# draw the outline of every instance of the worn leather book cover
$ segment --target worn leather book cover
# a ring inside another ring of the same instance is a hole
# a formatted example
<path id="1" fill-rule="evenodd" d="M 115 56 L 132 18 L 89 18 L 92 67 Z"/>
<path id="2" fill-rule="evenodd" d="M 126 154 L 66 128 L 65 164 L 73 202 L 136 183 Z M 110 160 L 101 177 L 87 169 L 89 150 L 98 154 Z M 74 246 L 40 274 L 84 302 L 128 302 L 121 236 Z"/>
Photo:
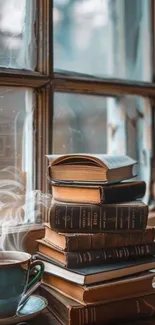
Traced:
<path id="1" fill-rule="evenodd" d="M 139 319 L 150 318 L 155 316 L 155 293 L 147 296 L 142 296 L 130 299 L 113 302 L 105 304 L 100 304 L 88 306 L 84 306 L 70 299 L 50 288 L 41 284 L 40 293 L 45 297 L 46 297 L 49 303 L 48 307 L 55 316 L 59 319 L 62 324 L 67 325 L 76 325 L 95 324 L 99 324 L 103 323 L 106 324 L 118 321 L 127 321 Z"/>
<path id="2" fill-rule="evenodd" d="M 148 206 L 142 202 L 137 201 L 114 204 L 95 205 L 85 204 L 62 203 L 54 201 L 49 211 L 49 217 L 50 225 L 52 229 L 58 232 L 73 232 L 71 233 L 79 232 L 88 233 L 92 232 L 119 231 L 132 231 L 143 230 L 146 228 L 148 217 Z"/>
<path id="3" fill-rule="evenodd" d="M 111 232 L 95 233 L 58 233 L 51 229 L 49 224 L 45 224 L 45 235 L 44 240 L 52 245 L 65 251 L 71 252 L 92 250 L 96 250 L 104 248 L 113 247 L 129 246 L 134 245 L 152 243 L 155 238 L 155 228 L 147 228 L 146 230 L 134 232 L 117 232 L 109 233 Z"/>
<path id="4" fill-rule="evenodd" d="M 131 181 L 127 182 L 121 182 L 117 184 L 108 184 L 104 185 L 102 184 L 88 185 L 68 184 L 61 182 L 51 182 L 52 187 L 52 191 L 53 197 L 56 201 L 70 202 L 79 203 L 90 203 L 92 204 L 115 203 L 131 201 L 144 197 L 146 189 L 146 183 L 143 181 Z"/>
<path id="5" fill-rule="evenodd" d="M 105 264 L 95 266 L 71 269 L 65 268 L 61 265 L 55 262 L 50 258 L 38 252 L 35 256 L 36 259 L 41 259 L 44 263 L 45 269 L 45 273 L 46 273 L 58 276 L 72 282 L 76 283 L 80 285 L 89 285 L 97 283 L 102 283 L 100 282 L 111 280 L 118 279 L 122 277 L 129 276 L 152 270 L 155 269 L 155 257 L 150 256 L 142 259 L 135 260 L 116 263 Z"/>
<path id="6" fill-rule="evenodd" d="M 153 286 L 154 280 L 154 274 L 147 272 L 143 272 L 143 273 L 119 279 L 108 281 L 103 282 L 98 284 L 81 286 L 72 282 L 59 277 L 50 274 L 44 273 L 42 281 L 44 285 L 45 284 L 64 295 L 84 305 L 93 304 L 99 304 L 104 303 L 137 297 L 141 295 L 143 296 L 153 294 L 155 293 L 155 290 Z"/>
<path id="7" fill-rule="evenodd" d="M 70 252 L 64 252 L 63 250 L 57 249 L 53 246 L 49 244 L 45 241 L 41 239 L 37 240 L 38 244 L 38 252 L 53 260 L 57 263 L 59 263 L 65 267 L 70 268 L 77 268 L 89 266 L 101 265 L 118 262 L 122 262 L 128 260 L 133 260 L 155 255 L 155 243 L 149 244 L 144 244 L 132 246 L 127 246 L 107 248 L 99 250 L 92 251 Z"/>

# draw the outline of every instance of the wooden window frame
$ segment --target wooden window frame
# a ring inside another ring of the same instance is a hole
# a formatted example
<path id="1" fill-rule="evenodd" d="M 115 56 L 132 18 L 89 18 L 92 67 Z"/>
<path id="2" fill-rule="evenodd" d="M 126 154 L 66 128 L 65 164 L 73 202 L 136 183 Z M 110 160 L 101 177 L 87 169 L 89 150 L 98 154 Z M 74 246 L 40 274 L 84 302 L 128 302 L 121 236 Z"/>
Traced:
<path id="1" fill-rule="evenodd" d="M 153 63 L 152 82 L 130 82 L 125 80 L 121 80 L 100 78 L 87 78 L 83 75 L 79 74 L 73 75 L 73 73 L 66 75 L 62 73 L 54 73 L 53 68 L 53 0 L 36 0 L 36 4 L 37 8 L 36 13 L 36 24 L 35 24 L 37 44 L 37 72 L 16 69 L 0 68 L 0 86 L 23 87 L 28 87 L 33 88 L 36 92 L 36 98 L 37 102 L 34 121 L 35 128 L 37 131 L 34 143 L 35 153 L 35 162 L 36 188 L 48 193 L 48 183 L 46 179 L 47 161 L 45 156 L 52 148 L 52 130 L 53 108 L 53 95 L 55 91 L 60 92 L 69 92 L 83 94 L 116 96 L 132 94 L 151 98 L 152 108 L 154 107 L 155 89 L 155 5 L 155 0 L 151 0 L 151 11 L 152 15 L 151 19 L 152 33 L 152 48 L 153 52 L 152 57 Z M 155 127 L 153 127 L 153 139 L 155 139 Z"/>

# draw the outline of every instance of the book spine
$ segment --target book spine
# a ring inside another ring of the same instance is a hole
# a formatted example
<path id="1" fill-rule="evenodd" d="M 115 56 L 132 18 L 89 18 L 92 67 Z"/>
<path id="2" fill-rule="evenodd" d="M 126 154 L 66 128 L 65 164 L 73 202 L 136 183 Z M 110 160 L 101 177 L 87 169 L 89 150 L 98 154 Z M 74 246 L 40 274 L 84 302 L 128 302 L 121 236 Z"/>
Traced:
<path id="1" fill-rule="evenodd" d="M 107 323 L 115 321 L 124 321 L 140 319 L 149 318 L 153 317 L 155 314 L 155 295 L 153 294 L 147 296 L 136 298 L 126 300 L 122 300 L 117 302 L 106 304 L 97 305 L 80 308 L 71 308 L 70 313 L 70 325 L 74 325 L 99 324 L 103 322 Z"/>
<path id="2" fill-rule="evenodd" d="M 145 245 L 128 246 L 128 247 L 124 246 L 119 248 L 112 248 L 104 249 L 96 251 L 78 252 L 73 252 L 65 253 L 66 255 L 67 265 L 65 265 L 69 268 L 90 266 L 93 265 L 93 266 L 105 263 L 117 262 L 121 262 L 125 260 L 133 259 L 141 257 L 144 257 L 155 254 L 155 244 L 143 244 Z"/>
<path id="3" fill-rule="evenodd" d="M 109 204 L 110 203 L 117 203 L 122 202 L 133 201 L 137 199 L 142 198 L 145 194 L 146 189 L 146 185 L 145 182 L 141 182 L 137 183 L 135 182 L 131 182 L 133 183 L 125 184 L 125 186 L 108 186 L 100 187 L 101 202 Z"/>
<path id="4" fill-rule="evenodd" d="M 83 306 L 72 301 L 72 304 L 62 302 L 54 297 L 54 295 L 47 290 L 44 285 L 40 285 L 40 294 L 44 296 L 48 301 L 48 308 L 63 324 L 68 325 L 77 325 L 100 324 L 107 324 L 115 322 L 134 320 L 140 319 L 151 318 L 155 316 L 155 294 L 148 295 L 146 296 L 142 296 L 130 299 L 126 299 L 119 301 L 103 304 Z"/>
<path id="5" fill-rule="evenodd" d="M 114 247 L 129 246 L 134 245 L 151 243 L 154 241 L 155 237 L 155 233 L 154 228 L 140 232 L 124 233 L 104 233 L 88 234 L 80 235 L 82 234 L 67 235 L 65 236 L 66 240 L 66 251 L 71 252 L 77 251 L 96 250 L 104 248 Z"/>
<path id="6" fill-rule="evenodd" d="M 148 206 L 144 205 L 133 205 L 126 206 L 120 205 L 101 205 L 103 206 L 95 205 L 69 205 L 54 203 L 49 211 L 49 219 L 52 230 L 53 228 L 55 231 L 66 232 L 93 232 L 116 231 L 126 230 L 129 231 L 140 230 L 145 229 L 147 224 L 148 210 Z"/>
<path id="7" fill-rule="evenodd" d="M 92 241 L 93 237 L 92 234 L 85 234 L 84 236 L 80 234 L 75 234 L 77 235 L 68 235 L 65 237 L 66 241 L 66 251 L 71 252 L 78 251 L 82 251 L 91 250 L 92 248 Z M 103 234 L 93 234 L 96 235 L 100 238 L 101 236 L 104 240 L 104 233 L 102 237 L 101 235 Z M 101 248 L 104 247 L 103 245 Z M 102 241 L 102 238 L 101 239 Z"/>

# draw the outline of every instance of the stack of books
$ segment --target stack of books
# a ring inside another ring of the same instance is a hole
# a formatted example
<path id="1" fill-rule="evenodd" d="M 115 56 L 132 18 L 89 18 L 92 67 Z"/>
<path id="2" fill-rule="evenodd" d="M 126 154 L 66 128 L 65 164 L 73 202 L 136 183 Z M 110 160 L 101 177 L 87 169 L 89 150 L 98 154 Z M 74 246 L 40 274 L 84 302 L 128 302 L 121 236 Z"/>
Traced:
<path id="1" fill-rule="evenodd" d="M 45 263 L 45 271 L 41 287 L 41 294 L 47 298 L 49 303 L 49 309 L 62 324 L 71 325 L 97 324 L 103 322 L 123 321 L 153 316 L 155 312 L 155 295 L 153 285 L 155 262 L 155 245 L 154 241 L 155 233 L 153 228 L 147 228 L 148 212 L 148 206 L 140 200 L 145 195 L 146 185 L 143 181 L 134 181 L 133 177 L 137 176 L 137 162 L 126 156 L 90 155 L 80 155 L 48 156 L 49 162 L 48 174 L 52 182 L 53 198 L 49 212 L 49 221 L 45 229 L 45 237 L 38 241 L 37 257 Z"/>

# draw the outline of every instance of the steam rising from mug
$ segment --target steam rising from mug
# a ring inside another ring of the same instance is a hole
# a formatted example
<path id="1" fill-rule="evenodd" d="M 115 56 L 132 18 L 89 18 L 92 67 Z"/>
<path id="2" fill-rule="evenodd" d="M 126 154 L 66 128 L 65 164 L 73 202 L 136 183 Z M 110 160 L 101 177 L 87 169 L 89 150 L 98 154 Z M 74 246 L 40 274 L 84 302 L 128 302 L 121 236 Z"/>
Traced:
<path id="1" fill-rule="evenodd" d="M 27 191 L 26 186 L 26 174 L 21 172 L 20 170 L 14 167 L 7 167 L 7 168 L 0 170 L 0 250 L 14 250 L 23 251 L 23 243 L 24 239 L 22 230 L 27 232 L 33 229 L 34 223 L 40 225 L 43 223 L 41 216 L 41 212 L 48 209 L 51 203 L 52 196 L 49 194 L 44 194 L 38 190 L 32 191 Z M 14 229 L 14 232 L 11 230 Z"/>

